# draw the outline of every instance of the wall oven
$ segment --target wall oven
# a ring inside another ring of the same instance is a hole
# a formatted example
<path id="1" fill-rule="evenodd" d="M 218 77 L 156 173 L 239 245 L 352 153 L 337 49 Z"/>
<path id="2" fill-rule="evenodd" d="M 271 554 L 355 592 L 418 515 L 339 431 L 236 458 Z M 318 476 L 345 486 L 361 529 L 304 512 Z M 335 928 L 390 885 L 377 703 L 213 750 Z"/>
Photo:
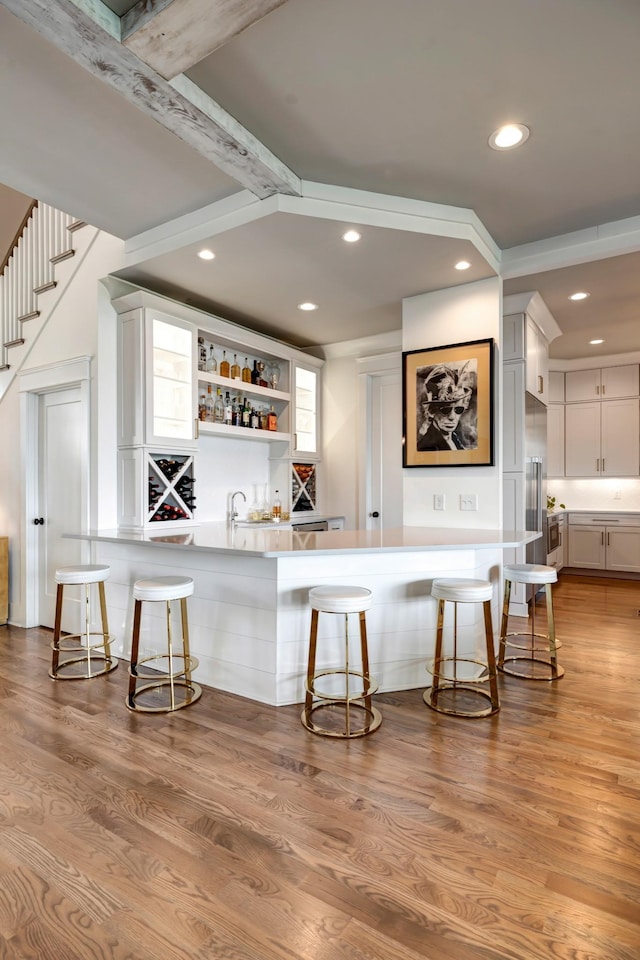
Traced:
<path id="1" fill-rule="evenodd" d="M 559 519 L 556 517 L 548 515 L 546 523 L 547 525 L 547 555 L 559 547 L 560 543 L 560 532 Z"/>

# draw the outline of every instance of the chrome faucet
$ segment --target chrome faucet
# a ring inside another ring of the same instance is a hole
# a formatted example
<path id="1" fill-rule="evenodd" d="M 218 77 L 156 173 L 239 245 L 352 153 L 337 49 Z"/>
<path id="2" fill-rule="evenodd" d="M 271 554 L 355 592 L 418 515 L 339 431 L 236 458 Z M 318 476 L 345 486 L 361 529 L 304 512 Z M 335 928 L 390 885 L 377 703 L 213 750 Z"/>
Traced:
<path id="1" fill-rule="evenodd" d="M 235 496 L 241 495 L 246 504 L 246 497 L 243 491 L 239 490 L 233 493 L 231 497 L 231 503 L 229 515 L 229 520 L 232 525 L 236 522 L 238 516 L 238 512 L 235 508 Z"/>

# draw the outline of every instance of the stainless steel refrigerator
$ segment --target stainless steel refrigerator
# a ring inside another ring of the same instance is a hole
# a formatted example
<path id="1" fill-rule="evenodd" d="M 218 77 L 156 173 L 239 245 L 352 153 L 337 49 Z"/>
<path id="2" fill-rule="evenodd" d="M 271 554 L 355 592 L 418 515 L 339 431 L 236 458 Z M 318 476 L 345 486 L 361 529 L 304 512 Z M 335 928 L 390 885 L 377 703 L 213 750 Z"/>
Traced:
<path id="1" fill-rule="evenodd" d="M 531 394 L 525 393 L 525 494 L 526 526 L 527 530 L 535 530 L 541 533 L 541 537 L 527 545 L 526 550 L 527 563 L 546 564 L 546 461 L 547 439 L 547 413 L 546 406 Z M 528 587 L 527 600 L 531 597 L 532 587 Z"/>

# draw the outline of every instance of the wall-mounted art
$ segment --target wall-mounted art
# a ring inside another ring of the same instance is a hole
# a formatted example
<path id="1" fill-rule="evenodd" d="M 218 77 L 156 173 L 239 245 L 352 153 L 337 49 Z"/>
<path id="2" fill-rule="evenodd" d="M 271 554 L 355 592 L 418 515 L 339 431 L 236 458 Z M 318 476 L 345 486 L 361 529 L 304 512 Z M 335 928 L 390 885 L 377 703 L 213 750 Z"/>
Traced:
<path id="1" fill-rule="evenodd" d="M 494 340 L 488 339 L 403 352 L 403 466 L 408 467 L 449 466 L 484 466 L 493 464 L 493 364 Z"/>

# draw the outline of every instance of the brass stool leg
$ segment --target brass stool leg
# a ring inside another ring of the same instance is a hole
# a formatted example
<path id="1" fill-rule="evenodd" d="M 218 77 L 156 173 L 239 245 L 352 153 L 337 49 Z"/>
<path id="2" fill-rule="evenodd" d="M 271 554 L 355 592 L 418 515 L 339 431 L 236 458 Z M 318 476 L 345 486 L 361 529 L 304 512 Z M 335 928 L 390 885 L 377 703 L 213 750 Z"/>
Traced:
<path id="1" fill-rule="evenodd" d="M 504 590 L 504 596 L 502 613 L 501 628 L 499 642 L 498 669 L 501 669 L 504 663 L 506 652 L 506 640 L 508 625 L 508 616 L 510 603 L 511 583 L 510 579 L 505 579 Z"/>
<path id="2" fill-rule="evenodd" d="M 497 712 L 500 708 L 497 681 L 497 675 L 493 635 L 493 631 L 491 609 L 491 600 L 483 601 L 487 658 L 490 694 L 492 713 Z"/>
<path id="3" fill-rule="evenodd" d="M 59 664 L 60 646 L 63 594 L 64 584 L 57 584 L 54 629 L 52 641 L 52 648 L 53 648 L 51 669 L 49 675 L 54 679 L 56 678 Z"/>
<path id="4" fill-rule="evenodd" d="M 549 652 L 551 667 L 551 679 L 560 679 L 564 674 L 564 668 L 558 666 L 557 659 L 557 648 L 555 630 L 555 625 L 552 596 L 552 587 L 550 583 L 545 585 L 547 620 L 547 626 L 549 645 Z"/>
<path id="5" fill-rule="evenodd" d="M 134 602 L 134 614 L 130 670 L 130 676 L 127 700 L 127 706 L 134 711 L 135 708 L 135 695 L 138 670 L 139 642 L 141 619 L 141 613 L 142 601 L 136 599 Z"/>
<path id="6" fill-rule="evenodd" d="M 317 644 L 318 620 L 319 613 L 316 609 L 312 609 L 308 660 L 305 690 L 305 704 L 302 718 L 303 724 L 310 730 L 313 724 L 312 717 L 313 697 Z"/>
<path id="7" fill-rule="evenodd" d="M 432 675 L 432 686 L 424 691 L 423 698 L 424 702 L 429 706 L 435 709 L 437 702 L 441 675 L 443 632 L 444 610 L 444 601 L 438 598 L 436 639 Z"/>
<path id="8" fill-rule="evenodd" d="M 100 581 L 98 585 L 101 614 L 102 628 L 104 640 L 103 646 L 106 663 L 117 668 L 117 662 L 113 663 L 115 659 L 111 653 L 106 600 L 104 581 Z"/>

